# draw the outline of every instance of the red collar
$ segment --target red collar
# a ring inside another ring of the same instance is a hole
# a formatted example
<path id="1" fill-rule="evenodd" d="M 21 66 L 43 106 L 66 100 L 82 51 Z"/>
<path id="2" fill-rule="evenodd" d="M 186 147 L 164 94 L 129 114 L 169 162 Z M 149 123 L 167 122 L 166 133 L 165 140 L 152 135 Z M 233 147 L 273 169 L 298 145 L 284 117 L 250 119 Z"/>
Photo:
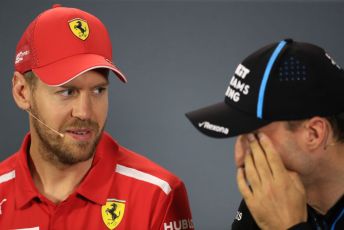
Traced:
<path id="1" fill-rule="evenodd" d="M 119 145 L 112 139 L 110 135 L 104 132 L 98 145 L 96 151 L 91 168 L 75 192 L 75 194 L 78 194 L 91 201 L 100 205 L 105 204 L 109 192 L 113 183 L 113 179 L 116 166 L 116 155 L 118 155 Z M 42 195 L 38 191 L 35 186 L 29 170 L 27 158 L 29 146 L 30 147 L 31 137 L 28 133 L 25 137 L 21 147 L 17 154 L 16 177 L 15 190 L 17 208 L 22 208 L 32 200 L 36 198 L 41 199 Z"/>

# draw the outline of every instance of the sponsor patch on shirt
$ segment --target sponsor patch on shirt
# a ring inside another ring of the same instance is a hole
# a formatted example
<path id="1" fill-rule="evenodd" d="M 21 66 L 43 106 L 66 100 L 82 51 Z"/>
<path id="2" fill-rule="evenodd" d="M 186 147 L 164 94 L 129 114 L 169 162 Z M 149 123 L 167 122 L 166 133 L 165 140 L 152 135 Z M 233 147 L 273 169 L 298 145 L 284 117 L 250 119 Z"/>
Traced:
<path id="1" fill-rule="evenodd" d="M 242 217 L 243 213 L 239 211 L 237 211 L 235 218 L 237 221 L 241 221 L 242 219 Z"/>
<path id="2" fill-rule="evenodd" d="M 182 220 L 173 221 L 166 223 L 164 223 L 164 230 L 181 230 L 194 229 L 194 225 L 191 219 L 180 219 Z"/>
<path id="3" fill-rule="evenodd" d="M 125 201 L 121 200 L 113 199 L 107 199 L 107 200 L 106 204 L 101 207 L 102 217 L 103 220 L 105 225 L 111 230 L 115 229 L 121 222 L 123 218 L 125 210 Z"/>

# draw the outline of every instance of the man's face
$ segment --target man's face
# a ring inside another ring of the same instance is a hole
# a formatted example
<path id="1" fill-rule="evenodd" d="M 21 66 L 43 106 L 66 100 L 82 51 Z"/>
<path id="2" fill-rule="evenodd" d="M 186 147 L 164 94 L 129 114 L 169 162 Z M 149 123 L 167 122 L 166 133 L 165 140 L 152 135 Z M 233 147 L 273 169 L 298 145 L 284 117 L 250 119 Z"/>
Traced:
<path id="1" fill-rule="evenodd" d="M 105 125 L 108 108 L 108 79 L 97 71 L 89 71 L 59 87 L 52 87 L 38 81 L 32 96 L 31 112 L 48 126 L 65 135 L 61 137 L 43 125 L 35 119 L 31 118 L 32 128 L 32 147 L 39 151 L 45 160 L 52 162 L 59 162 L 66 165 L 72 165 L 90 159 L 93 155 L 100 138 Z"/>
<path id="2" fill-rule="evenodd" d="M 301 127 L 296 129 L 292 131 L 288 126 L 287 122 L 281 121 L 277 122 L 273 122 L 255 131 L 254 133 L 261 132 L 267 135 L 270 139 L 276 150 L 280 155 L 284 164 L 287 169 L 298 172 L 305 166 L 306 157 L 303 153 L 304 151 L 300 142 L 301 138 L 300 137 L 301 133 L 300 131 Z M 245 135 L 241 135 L 236 139 L 235 150 L 235 156 L 236 166 L 240 167 L 244 166 L 244 159 L 245 153 L 248 148 L 248 142 Z"/>

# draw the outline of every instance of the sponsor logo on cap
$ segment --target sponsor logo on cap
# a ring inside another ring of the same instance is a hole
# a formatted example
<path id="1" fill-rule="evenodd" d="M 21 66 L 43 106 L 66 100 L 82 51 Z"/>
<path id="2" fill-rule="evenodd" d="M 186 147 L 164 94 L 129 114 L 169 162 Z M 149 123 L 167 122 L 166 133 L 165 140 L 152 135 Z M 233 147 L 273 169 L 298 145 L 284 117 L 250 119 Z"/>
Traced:
<path id="1" fill-rule="evenodd" d="M 199 127 L 202 128 L 216 132 L 225 134 L 226 136 L 229 132 L 229 129 L 225 127 L 215 125 L 210 123 L 211 122 L 205 121 L 203 122 L 198 124 Z"/>
<path id="2" fill-rule="evenodd" d="M 244 82 L 246 77 L 250 72 L 250 70 L 241 64 L 239 64 L 236 69 L 235 71 L 235 75 L 231 78 L 229 85 L 226 91 L 225 95 L 233 101 L 235 102 L 239 102 L 241 94 L 246 95 L 250 94 L 249 93 L 250 87 L 251 86 Z"/>
<path id="3" fill-rule="evenodd" d="M 69 26 L 73 34 L 78 38 L 82 40 L 86 40 L 88 38 L 89 34 L 89 27 L 87 23 L 88 22 L 84 20 L 79 18 L 77 18 L 68 22 L 69 24 Z"/>
<path id="4" fill-rule="evenodd" d="M 30 51 L 26 50 L 27 51 L 20 51 L 16 56 L 15 60 L 15 64 L 18 64 L 23 61 L 24 57 L 30 54 Z"/>

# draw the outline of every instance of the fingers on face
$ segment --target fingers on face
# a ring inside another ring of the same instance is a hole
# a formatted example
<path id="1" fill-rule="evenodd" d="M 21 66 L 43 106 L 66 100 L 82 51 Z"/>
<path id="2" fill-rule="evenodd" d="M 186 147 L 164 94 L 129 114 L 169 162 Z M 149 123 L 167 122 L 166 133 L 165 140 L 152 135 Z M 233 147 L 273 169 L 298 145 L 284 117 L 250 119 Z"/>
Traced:
<path id="1" fill-rule="evenodd" d="M 271 141 L 265 134 L 261 133 L 258 134 L 259 140 L 259 141 L 263 149 L 264 149 L 266 158 L 272 173 L 274 177 L 278 177 L 283 175 L 286 173 L 286 169 L 280 156 L 277 152 Z"/>
<path id="2" fill-rule="evenodd" d="M 262 182 L 264 184 L 264 180 L 273 178 L 272 177 L 272 173 L 266 155 L 267 150 L 262 146 L 261 145 L 257 139 L 253 134 L 248 134 L 248 139 L 250 143 L 250 147 L 252 152 L 252 155 L 257 172 Z"/>
<path id="3" fill-rule="evenodd" d="M 261 182 L 261 180 L 257 171 L 252 154 L 248 151 L 247 152 L 245 155 L 245 166 L 244 171 L 247 181 L 253 190 L 259 186 Z"/>
<path id="4" fill-rule="evenodd" d="M 245 174 L 244 169 L 244 168 L 240 167 L 242 168 L 238 168 L 237 175 L 237 183 L 239 190 L 243 197 L 246 202 L 248 202 L 253 196 L 252 192 L 250 188 L 247 183 Z"/>
<path id="5" fill-rule="evenodd" d="M 243 167 L 244 165 L 245 150 L 248 148 L 247 137 L 246 139 L 244 135 L 240 135 L 236 140 L 234 148 L 234 157 L 236 165 L 239 169 L 239 167 Z"/>

